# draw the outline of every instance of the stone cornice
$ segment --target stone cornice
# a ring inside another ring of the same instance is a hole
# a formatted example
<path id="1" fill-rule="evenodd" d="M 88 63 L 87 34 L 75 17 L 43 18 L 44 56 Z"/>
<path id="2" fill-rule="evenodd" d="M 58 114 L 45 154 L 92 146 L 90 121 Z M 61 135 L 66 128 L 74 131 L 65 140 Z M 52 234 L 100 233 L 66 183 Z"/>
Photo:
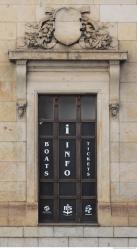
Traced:
<path id="1" fill-rule="evenodd" d="M 95 60 L 102 61 L 122 61 L 127 60 L 127 55 L 128 55 L 127 51 L 104 50 L 85 50 L 87 51 L 79 50 L 75 51 L 71 50 L 72 51 L 66 50 L 53 51 L 49 50 L 44 51 L 42 50 L 18 49 L 16 50 L 10 50 L 9 53 L 9 60 L 13 61 L 20 60 L 25 60 L 29 61 L 34 60 L 46 60 L 51 61 L 56 60 L 61 61 L 65 60 L 69 60 L 85 61 L 83 60 L 92 61 L 97 61 Z"/>

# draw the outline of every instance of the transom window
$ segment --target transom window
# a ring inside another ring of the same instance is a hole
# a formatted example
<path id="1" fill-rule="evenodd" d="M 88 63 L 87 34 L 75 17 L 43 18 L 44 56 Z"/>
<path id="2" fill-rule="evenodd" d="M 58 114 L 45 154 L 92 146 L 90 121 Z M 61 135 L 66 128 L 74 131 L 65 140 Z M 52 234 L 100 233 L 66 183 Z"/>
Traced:
<path id="1" fill-rule="evenodd" d="M 96 157 L 96 95 L 50 95 L 40 94 L 38 98 L 38 118 L 39 140 L 39 223 L 86 223 L 88 222 L 93 223 L 97 221 L 97 215 L 96 206 L 97 206 Z"/>

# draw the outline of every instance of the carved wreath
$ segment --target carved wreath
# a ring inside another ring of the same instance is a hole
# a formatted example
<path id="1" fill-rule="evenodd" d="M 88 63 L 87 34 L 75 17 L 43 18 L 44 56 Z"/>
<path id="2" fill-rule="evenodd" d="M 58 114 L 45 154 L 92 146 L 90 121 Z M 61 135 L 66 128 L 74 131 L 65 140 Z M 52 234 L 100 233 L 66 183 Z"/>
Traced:
<path id="1" fill-rule="evenodd" d="M 58 42 L 54 35 L 55 29 L 55 10 L 45 12 L 46 16 L 43 20 L 41 20 L 39 24 L 34 25 L 30 24 L 27 25 L 27 29 L 25 33 L 25 44 L 30 48 L 36 48 L 49 49 L 54 47 Z M 88 16 L 83 13 L 81 13 L 81 19 L 80 17 L 81 27 L 81 35 L 80 39 L 75 43 L 79 43 L 82 48 L 97 49 L 107 49 L 111 48 L 112 38 L 104 26 L 101 27 L 96 21 L 96 23 L 90 20 Z"/>

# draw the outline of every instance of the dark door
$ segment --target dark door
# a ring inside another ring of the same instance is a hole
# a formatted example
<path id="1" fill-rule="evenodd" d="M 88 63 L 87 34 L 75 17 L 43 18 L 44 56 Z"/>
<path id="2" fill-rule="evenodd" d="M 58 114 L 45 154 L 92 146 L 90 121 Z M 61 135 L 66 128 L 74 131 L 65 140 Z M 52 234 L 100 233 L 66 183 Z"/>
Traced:
<path id="1" fill-rule="evenodd" d="M 97 198 L 96 153 L 96 95 L 39 95 L 38 106 L 39 147 L 39 223 L 86 223 L 88 222 L 93 223 L 97 221 Z"/>

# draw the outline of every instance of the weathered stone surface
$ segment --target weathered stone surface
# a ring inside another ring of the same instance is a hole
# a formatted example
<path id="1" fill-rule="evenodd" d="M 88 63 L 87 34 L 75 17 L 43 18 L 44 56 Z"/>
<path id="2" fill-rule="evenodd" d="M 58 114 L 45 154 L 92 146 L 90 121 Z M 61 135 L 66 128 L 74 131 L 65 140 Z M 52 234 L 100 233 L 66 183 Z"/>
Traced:
<path id="1" fill-rule="evenodd" d="M 0 161 L 9 161 L 24 162 L 26 160 L 26 156 L 25 143 L 23 142 L 3 142 L 1 143 L 0 144 Z"/>
<path id="2" fill-rule="evenodd" d="M 28 226 L 37 226 L 38 222 L 38 203 L 28 203 L 27 201 L 26 208 L 26 218 L 25 225 Z"/>
<path id="3" fill-rule="evenodd" d="M 136 247 L 137 245 L 137 239 L 129 239 L 129 247 Z"/>
<path id="4" fill-rule="evenodd" d="M 10 181 L 4 182 L 5 181 L 1 182 L 0 183 L 0 201 L 6 201 L 4 202 L 10 201 L 14 201 L 12 202 L 19 201 L 25 201 L 26 199 L 26 183 L 24 182 L 16 182 Z"/>
<path id="5" fill-rule="evenodd" d="M 111 144 L 110 157 L 111 162 L 118 162 L 119 160 L 119 143 L 115 142 L 111 142 L 110 146 Z"/>
<path id="6" fill-rule="evenodd" d="M 133 163 L 127 162 L 129 163 L 120 163 L 120 172 L 119 179 L 120 177 L 120 182 L 128 182 L 132 183 L 133 182 L 137 182 L 137 163 L 135 162 L 131 162 Z"/>
<path id="7" fill-rule="evenodd" d="M 137 152 L 136 154 L 137 148 L 137 143 L 130 143 L 126 142 L 128 143 L 120 143 L 120 161 L 123 162 L 136 162 L 137 160 Z"/>
<path id="8" fill-rule="evenodd" d="M 19 141 L 25 141 L 26 139 L 26 130 L 25 123 L 21 122 L 1 122 L 0 125 L 0 141 L 14 141 L 12 142 Z"/>
<path id="9" fill-rule="evenodd" d="M 137 36 L 136 23 L 119 23 L 118 26 L 118 40 L 136 40 Z"/>
<path id="10" fill-rule="evenodd" d="M 77 237 L 83 237 L 83 229 L 82 225 L 81 227 L 56 227 L 55 225 L 54 230 L 54 236 L 57 237 L 74 237 L 72 236 Z"/>
<path id="11" fill-rule="evenodd" d="M 129 219 L 128 221 L 129 217 L 127 216 L 123 216 L 125 217 L 121 216 L 120 217 L 118 216 L 112 216 L 111 219 L 111 225 L 114 226 L 118 226 L 122 227 L 130 225 L 129 224 Z M 121 199 L 118 200 L 121 201 Z"/>
<path id="12" fill-rule="evenodd" d="M 8 241 L 7 246 L 10 247 L 38 247 L 38 239 L 34 238 L 8 238 Z"/>
<path id="13" fill-rule="evenodd" d="M 47 237 L 54 237 L 53 234 L 53 226 L 48 227 L 48 226 L 46 227 L 33 227 L 35 228 L 31 227 L 25 227 L 24 230 L 24 237 L 44 237 L 42 238 Z"/>
<path id="14" fill-rule="evenodd" d="M 120 5 L 101 5 L 100 8 L 100 18 L 102 22 L 133 22 L 137 22 L 137 16 L 136 14 L 137 10 L 137 6 L 131 5 L 122 5 L 118 4 Z"/>
<path id="15" fill-rule="evenodd" d="M 69 247 L 98 247 L 98 239 L 96 238 L 69 238 Z"/>
<path id="16" fill-rule="evenodd" d="M 11 181 L 12 178 L 12 181 L 26 181 L 26 167 L 25 163 L 17 162 L 18 163 L 14 162 L 0 162 L 0 181 Z"/>
<path id="17" fill-rule="evenodd" d="M 119 166 L 120 168 L 119 163 L 116 162 L 115 164 L 115 162 L 110 164 L 111 170 L 111 182 L 118 182 L 119 180 Z"/>
<path id="18" fill-rule="evenodd" d="M 0 227 L 0 237 L 4 237 L 2 238 L 8 237 L 6 238 L 10 237 L 8 238 L 13 237 L 15 237 L 13 238 L 18 237 L 22 237 L 23 235 L 23 227 Z"/>
<path id="19" fill-rule="evenodd" d="M 16 38 L 16 23 L 11 23 L 1 22 L 0 24 L 0 28 L 1 40 L 10 40 L 8 39 L 12 40 L 15 40 Z"/>
<path id="20" fill-rule="evenodd" d="M 134 103 L 132 102 L 137 102 L 137 85 L 136 81 L 135 83 L 127 82 L 129 83 L 121 83 L 120 100 L 121 98 L 122 105 L 125 105 L 123 104 L 130 102 Z M 125 103 L 123 103 L 124 101 Z"/>
<path id="21" fill-rule="evenodd" d="M 121 69 L 120 82 L 125 82 L 125 83 L 129 82 L 130 84 L 130 82 L 133 83 L 137 82 L 137 63 L 125 63 L 121 65 Z"/>
<path id="22" fill-rule="evenodd" d="M 16 121 L 16 103 L 14 102 L 0 102 L 0 121 L 4 122 L 9 121 Z"/>
<path id="23" fill-rule="evenodd" d="M 111 204 L 112 216 L 119 217 L 117 216 L 122 217 L 128 216 L 128 207 L 127 203 L 122 203 L 118 202 L 120 203 L 116 202 L 118 203 L 113 203 Z"/>
<path id="24" fill-rule="evenodd" d="M 120 186 L 120 194 L 121 200 L 128 201 L 136 201 L 137 197 L 137 182 L 133 183 L 122 183 L 121 181 Z"/>
<path id="25" fill-rule="evenodd" d="M 8 207 L 8 203 L 6 202 L 0 202 L 0 226 L 8 226 L 8 210 L 9 212 Z M 1 247 L 1 243 L 0 245 Z"/>
<path id="26" fill-rule="evenodd" d="M 132 238 L 136 237 L 136 231 L 137 233 L 136 227 L 123 227 L 122 229 L 118 227 L 114 227 L 114 237 L 122 237 L 120 238 L 124 237 L 128 237 L 126 238 L 130 237 L 134 237 Z"/>
<path id="27" fill-rule="evenodd" d="M 99 241 L 99 246 L 102 247 L 127 247 L 128 245 L 128 239 L 124 238 L 118 238 L 120 239 L 114 238 L 106 238 L 106 239 L 104 238 L 100 238 Z"/>
<path id="28" fill-rule="evenodd" d="M 92 237 L 96 238 L 97 237 L 113 237 L 113 228 L 111 227 L 84 227 L 84 237 L 90 237 L 88 238 Z"/>
<path id="29" fill-rule="evenodd" d="M 137 123 L 135 122 L 121 122 L 120 125 L 120 141 L 123 142 L 137 142 Z"/>
<path id="30" fill-rule="evenodd" d="M 26 208 L 26 207 L 25 203 L 21 202 L 22 203 L 17 202 L 19 203 L 10 202 L 9 205 L 9 216 L 8 218 L 10 227 L 11 226 L 24 226 L 25 224 Z"/>
<path id="31" fill-rule="evenodd" d="M 38 239 L 39 243 L 39 247 L 68 247 L 68 238 L 40 238 Z"/>
<path id="32" fill-rule="evenodd" d="M 119 41 L 119 48 L 123 50 L 127 50 L 128 52 L 128 60 L 126 61 L 131 62 L 137 62 L 137 41 Z"/>
<path id="33" fill-rule="evenodd" d="M 137 104 L 135 102 L 129 103 L 124 102 L 122 103 L 121 104 L 120 119 L 120 121 L 125 122 L 125 121 L 129 122 L 132 121 L 136 122 L 137 120 L 137 107 L 136 109 Z"/>
<path id="34" fill-rule="evenodd" d="M 129 4 L 129 5 L 136 4 L 136 0 L 94 0 L 94 3 L 98 2 L 97 3 L 110 5 L 110 4 L 114 5 L 114 4 L 118 5 L 122 5 Z"/>

